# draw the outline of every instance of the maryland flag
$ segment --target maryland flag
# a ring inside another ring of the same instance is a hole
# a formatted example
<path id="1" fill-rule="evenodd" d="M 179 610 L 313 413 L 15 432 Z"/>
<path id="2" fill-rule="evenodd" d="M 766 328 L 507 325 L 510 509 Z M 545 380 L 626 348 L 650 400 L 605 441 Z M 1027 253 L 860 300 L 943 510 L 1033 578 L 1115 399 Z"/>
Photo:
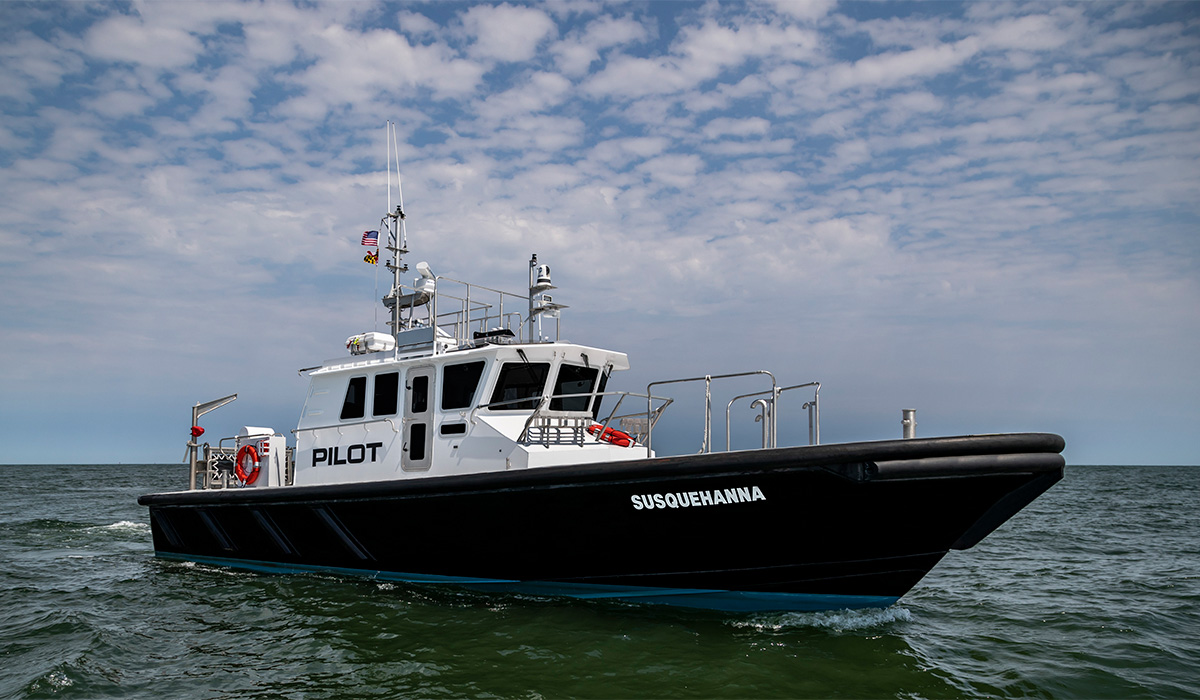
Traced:
<path id="1" fill-rule="evenodd" d="M 378 264 L 379 254 L 377 250 L 369 252 L 365 255 L 363 259 L 366 263 L 374 265 Z"/>

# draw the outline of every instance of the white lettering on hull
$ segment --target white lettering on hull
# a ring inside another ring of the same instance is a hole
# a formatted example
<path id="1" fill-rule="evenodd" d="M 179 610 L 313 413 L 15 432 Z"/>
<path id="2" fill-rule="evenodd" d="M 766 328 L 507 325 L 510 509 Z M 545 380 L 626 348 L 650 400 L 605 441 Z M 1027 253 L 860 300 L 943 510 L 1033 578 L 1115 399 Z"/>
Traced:
<path id="1" fill-rule="evenodd" d="M 752 486 L 704 491 L 676 492 L 631 495 L 630 500 L 635 510 L 671 509 L 717 505 L 724 505 L 766 500 L 764 493 L 758 486 Z"/>

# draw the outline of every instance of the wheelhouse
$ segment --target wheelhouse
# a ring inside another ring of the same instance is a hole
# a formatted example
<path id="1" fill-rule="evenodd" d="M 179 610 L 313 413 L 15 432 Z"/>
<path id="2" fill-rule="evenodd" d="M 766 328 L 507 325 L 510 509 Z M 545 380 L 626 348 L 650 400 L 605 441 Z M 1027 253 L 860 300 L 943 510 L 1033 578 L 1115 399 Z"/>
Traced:
<path id="1" fill-rule="evenodd" d="M 588 436 L 586 428 L 601 418 L 609 374 L 629 367 L 625 354 L 571 344 L 487 345 L 438 354 L 395 359 L 380 353 L 334 361 L 307 371 L 311 383 L 297 428 L 293 484 L 312 484 L 404 478 L 417 475 L 470 473 L 505 468 L 518 468 L 555 463 L 554 455 L 561 455 L 562 463 L 643 458 L 646 452 L 628 450 Z M 560 454 L 565 446 L 571 446 L 570 454 Z"/>

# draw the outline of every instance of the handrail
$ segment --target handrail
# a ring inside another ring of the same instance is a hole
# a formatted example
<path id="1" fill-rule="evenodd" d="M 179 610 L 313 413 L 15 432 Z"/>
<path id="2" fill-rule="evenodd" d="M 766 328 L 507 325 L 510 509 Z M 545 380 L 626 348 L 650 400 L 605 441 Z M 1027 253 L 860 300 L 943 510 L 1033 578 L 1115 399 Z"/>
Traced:
<path id="1" fill-rule="evenodd" d="M 479 411 L 509 404 L 516 404 L 537 401 L 533 409 L 522 409 L 531 411 L 518 438 L 518 442 L 525 442 L 528 431 L 538 417 L 588 418 L 608 429 L 613 420 L 622 418 L 645 415 L 648 421 L 647 436 L 666 408 L 675 401 L 670 398 L 624 391 L 597 392 L 557 394 L 546 394 L 479 404 L 472 408 L 468 421 L 474 426 Z M 650 410 L 646 413 L 638 412 L 618 415 L 617 412 L 625 398 L 632 396 L 639 398 L 647 397 Z M 551 410 L 547 408 L 555 399 L 581 399 L 588 398 L 588 408 L 579 411 L 561 410 Z M 620 398 L 604 419 L 592 418 L 596 399 L 607 396 L 616 396 Z M 652 407 L 655 400 L 664 402 L 656 409 Z"/>
<path id="2" fill-rule="evenodd" d="M 647 394 L 648 400 L 648 406 L 652 406 L 652 402 L 657 399 L 664 402 L 658 408 L 649 410 L 644 416 L 647 422 L 646 435 L 647 458 L 652 457 L 652 451 L 649 445 L 650 433 L 668 406 L 675 401 L 668 397 L 657 397 Z M 639 397 L 643 395 L 630 392 L 604 392 L 608 394 L 613 394 L 621 397 L 605 419 L 601 423 L 602 427 L 599 436 L 609 429 L 612 421 L 644 415 L 640 412 L 617 415 L 617 412 L 625 398 L 632 396 Z"/>
<path id="3" fill-rule="evenodd" d="M 726 411 L 726 452 L 731 450 L 730 439 L 731 407 L 739 399 L 772 394 L 772 398 L 768 400 L 771 419 L 771 427 L 769 435 L 769 444 L 764 446 L 777 447 L 777 436 L 775 432 L 778 420 L 776 408 L 778 404 L 777 399 L 783 392 L 796 389 L 816 386 L 813 402 L 807 402 L 800 408 L 809 410 L 809 445 L 820 445 L 819 428 L 819 393 L 821 384 L 818 380 L 805 383 L 771 390 L 739 395 L 729 401 Z"/>
<path id="4" fill-rule="evenodd" d="M 479 324 L 481 330 L 488 330 L 488 325 L 494 320 L 500 327 L 513 330 L 514 322 L 523 323 L 523 315 L 519 312 L 505 311 L 505 302 L 519 307 L 518 301 L 526 301 L 526 296 L 435 274 L 433 288 L 429 294 L 428 300 L 418 306 L 428 306 L 428 319 L 422 319 L 430 326 L 440 330 L 459 344 L 469 341 L 471 325 Z M 439 310 L 439 302 L 456 302 L 457 308 L 445 311 Z M 417 287 L 400 283 L 396 288 L 400 291 L 408 290 L 415 293 L 421 291 Z M 416 322 L 412 315 L 418 305 L 402 307 L 410 313 L 409 325 Z M 457 288 L 452 291 L 444 289 L 446 283 L 460 285 L 464 288 L 460 293 Z M 441 354 L 442 348 L 438 343 L 435 331 L 434 354 Z M 480 301 L 479 296 L 484 297 L 488 301 Z M 394 334 L 401 329 L 393 329 Z"/>
<path id="5" fill-rule="evenodd" d="M 711 440 L 711 384 L 713 379 L 723 379 L 758 375 L 765 374 L 771 378 L 772 386 L 771 393 L 776 391 L 777 383 L 773 374 L 765 369 L 745 372 L 717 375 L 707 375 L 699 377 L 659 381 L 647 384 L 647 396 L 651 394 L 651 387 L 659 385 L 705 381 L 705 419 L 703 439 L 701 453 L 711 453 L 712 449 Z M 652 429 L 647 438 L 647 449 L 650 450 L 652 446 Z M 772 416 L 771 432 L 774 433 L 774 417 Z M 648 414 L 650 411 L 650 405 L 648 401 Z"/>
<path id="6" fill-rule="evenodd" d="M 726 444 L 725 451 L 731 451 L 731 433 L 730 429 L 731 421 L 731 407 L 738 399 L 753 397 L 771 393 L 776 394 L 779 392 L 774 390 L 762 391 L 739 395 L 731 399 L 727 405 L 726 412 Z"/>
<path id="7" fill-rule="evenodd" d="M 395 425 L 393 418 L 379 418 L 365 421 L 361 421 L 337 424 L 332 424 L 320 426 L 306 427 L 302 428 L 298 427 L 290 431 L 294 434 L 306 431 L 312 431 L 333 428 L 343 428 L 382 422 L 388 423 L 392 428 L 394 433 L 399 433 L 400 431 Z"/>
<path id="8" fill-rule="evenodd" d="M 524 317 L 518 312 L 504 312 L 505 299 L 510 297 L 510 304 L 528 300 L 523 295 L 471 283 L 444 276 L 435 276 L 435 297 L 442 296 L 461 303 L 457 310 L 438 313 L 435 305 L 432 322 L 439 327 L 445 325 L 453 328 L 455 341 L 466 342 L 472 323 L 479 323 L 481 330 L 486 330 L 490 320 L 495 318 L 500 327 L 512 329 L 508 316 L 516 316 L 518 320 Z M 439 287 L 441 282 L 446 282 L 464 286 L 465 290 L 461 297 L 448 292 L 442 292 Z M 481 291 L 496 295 L 496 304 L 489 303 L 472 298 L 472 294 L 477 294 Z M 473 318 L 473 311 L 483 311 L 482 316 Z M 490 312 L 494 307 L 497 311 L 494 317 Z"/>
<path id="9" fill-rule="evenodd" d="M 772 424 L 769 435 L 769 445 L 764 444 L 763 447 L 778 447 L 778 441 L 779 437 L 775 430 L 779 425 L 779 415 L 776 409 L 780 403 L 776 401 L 783 392 L 808 387 L 816 387 L 811 401 L 806 401 L 800 409 L 808 408 L 809 414 L 809 444 L 821 444 L 821 382 L 806 382 L 802 384 L 794 384 L 789 387 L 781 387 L 777 389 L 752 393 L 733 397 L 725 408 L 725 451 L 730 451 L 730 416 L 734 401 L 751 397 L 773 394 L 772 399 L 767 400 Z"/>
<path id="10" fill-rule="evenodd" d="M 538 404 L 531 413 L 524 425 L 522 430 L 517 439 L 518 443 L 526 442 L 528 438 L 528 431 L 534 420 L 549 403 L 551 399 L 549 395 L 543 395 L 540 399 Z"/>
<path id="11" fill-rule="evenodd" d="M 820 445 L 820 410 L 819 395 L 821 384 L 818 380 L 804 384 L 798 385 L 785 389 L 803 388 L 807 386 L 815 386 L 814 396 L 813 400 L 802 405 L 801 409 L 808 409 L 809 415 L 809 439 L 810 445 Z"/>

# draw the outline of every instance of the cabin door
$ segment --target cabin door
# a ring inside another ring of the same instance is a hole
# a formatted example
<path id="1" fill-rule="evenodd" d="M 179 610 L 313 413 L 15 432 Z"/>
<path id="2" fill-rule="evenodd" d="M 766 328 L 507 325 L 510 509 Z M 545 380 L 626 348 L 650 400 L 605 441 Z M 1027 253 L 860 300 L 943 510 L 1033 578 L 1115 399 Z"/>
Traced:
<path id="1" fill-rule="evenodd" d="M 411 368 L 407 373 L 405 389 L 404 434 L 404 445 L 402 449 L 402 469 L 407 470 L 426 470 L 431 466 L 432 450 L 432 411 L 435 373 L 432 367 Z"/>

